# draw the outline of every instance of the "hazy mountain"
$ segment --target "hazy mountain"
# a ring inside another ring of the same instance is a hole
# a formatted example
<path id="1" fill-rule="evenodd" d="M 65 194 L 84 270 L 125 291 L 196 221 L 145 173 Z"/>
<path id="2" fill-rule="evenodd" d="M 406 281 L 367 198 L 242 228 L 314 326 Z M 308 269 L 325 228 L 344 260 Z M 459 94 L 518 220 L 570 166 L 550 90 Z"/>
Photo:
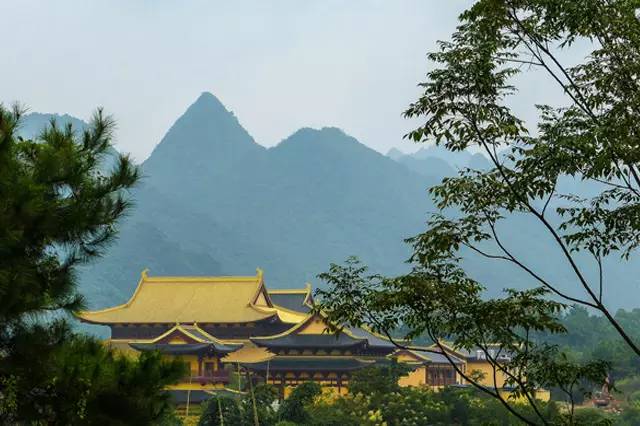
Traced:
<path id="1" fill-rule="evenodd" d="M 406 166 L 411 170 L 423 175 L 430 177 L 437 181 L 441 181 L 444 177 L 456 175 L 456 169 L 441 158 L 433 157 L 429 157 L 419 158 L 412 155 L 406 155 L 395 160 Z"/>
<path id="2" fill-rule="evenodd" d="M 473 155 L 473 154 L 467 151 L 459 151 L 453 152 L 448 150 L 443 146 L 434 144 L 421 149 L 410 155 L 417 159 L 436 158 L 442 160 L 455 169 L 459 169 L 467 166 Z"/>
<path id="3" fill-rule="evenodd" d="M 391 148 L 387 153 L 386 155 L 390 158 L 396 161 L 397 161 L 406 155 L 401 151 L 396 148 Z"/>
<path id="4" fill-rule="evenodd" d="M 51 125 L 52 121 L 59 127 L 62 128 L 70 124 L 71 124 L 74 130 L 78 133 L 85 129 L 87 125 L 84 121 L 75 117 L 66 114 L 62 115 L 58 114 L 40 113 L 35 112 L 33 113 L 25 114 L 21 119 L 18 134 L 26 139 L 31 139 L 35 138 L 41 134 L 43 130 Z"/>
<path id="5" fill-rule="evenodd" d="M 17 134 L 26 139 L 37 139 L 46 128 L 54 124 L 59 128 L 64 128 L 68 125 L 71 125 L 74 132 L 78 137 L 87 128 L 88 124 L 84 121 L 76 117 L 71 116 L 67 114 L 41 113 L 36 112 L 23 115 L 21 118 Z M 119 154 L 115 149 L 110 149 L 102 160 L 101 169 L 108 170 L 114 167 Z"/>
<path id="6" fill-rule="evenodd" d="M 369 148 L 335 128 L 301 129 L 273 148 L 266 149 L 255 142 L 238 121 L 213 95 L 205 93 L 178 119 L 142 166 L 145 179 L 134 193 L 136 209 L 122 226 L 121 237 L 105 258 L 84 272 L 83 279 L 91 293 L 94 307 L 124 301 L 131 293 L 143 268 L 150 267 L 152 274 L 254 274 L 256 266 L 263 268 L 270 287 L 302 286 L 305 281 L 317 282 L 316 275 L 326 270 L 330 262 L 340 262 L 350 255 L 358 255 L 377 272 L 398 273 L 407 268 L 405 261 L 411 252 L 402 240 L 421 230 L 426 212 L 432 208 L 424 189 L 435 182 L 414 172 Z"/>
<path id="7" fill-rule="evenodd" d="M 458 171 L 467 167 L 475 169 L 485 169 L 490 167 L 490 162 L 483 154 L 477 153 L 473 154 L 467 151 L 457 152 L 451 152 L 441 146 L 432 145 L 428 147 L 422 148 L 413 154 L 406 154 L 395 148 L 390 149 L 386 156 L 406 166 L 411 170 L 439 181 L 445 177 L 457 175 Z"/>
<path id="8" fill-rule="evenodd" d="M 440 149 L 430 147 L 412 155 L 383 156 L 336 128 L 300 129 L 273 148 L 267 149 L 256 143 L 239 122 L 213 95 L 205 93 L 178 119 L 142 166 L 144 180 L 133 192 L 137 208 L 122 222 L 120 237 L 103 259 L 83 269 L 80 277 L 83 289 L 92 307 L 103 307 L 123 302 L 131 295 L 144 268 L 150 268 L 151 275 L 168 274 L 235 275 L 254 274 L 256 266 L 264 269 L 271 288 L 301 286 L 306 280 L 319 285 L 316 275 L 327 270 L 330 262 L 341 262 L 350 255 L 357 255 L 376 272 L 395 274 L 406 271 L 410 248 L 402 240 L 423 230 L 427 214 L 434 209 L 426 190 L 461 167 L 488 167 L 488 161 L 481 154 L 457 153 L 452 164 Z M 565 288 L 577 288 L 571 272 L 555 253 L 553 242 L 528 218 L 515 216 L 501 226 L 504 242 L 531 265 Z M 504 288 L 529 286 L 533 282 L 525 275 L 504 263 L 487 261 L 476 256 L 465 256 L 464 265 L 471 275 L 487 285 L 491 295 Z M 640 303 L 640 291 L 621 287 L 630 271 L 640 271 L 637 261 L 623 266 L 615 259 L 606 263 L 610 289 L 606 300 L 614 307 L 634 307 Z"/>

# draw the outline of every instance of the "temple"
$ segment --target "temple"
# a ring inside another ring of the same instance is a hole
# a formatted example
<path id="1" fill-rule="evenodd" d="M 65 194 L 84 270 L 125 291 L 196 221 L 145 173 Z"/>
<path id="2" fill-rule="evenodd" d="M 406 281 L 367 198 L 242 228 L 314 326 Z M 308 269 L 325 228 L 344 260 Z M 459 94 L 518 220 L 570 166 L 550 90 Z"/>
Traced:
<path id="1" fill-rule="evenodd" d="M 78 312 L 77 316 L 82 322 L 110 326 L 111 336 L 107 343 L 113 347 L 133 355 L 146 351 L 158 351 L 167 357 L 180 357 L 189 367 L 189 375 L 169 389 L 176 400 L 197 403 L 210 397 L 212 393 L 240 391 L 242 379 L 250 377 L 277 386 L 283 399 L 298 383 L 314 381 L 339 393 L 346 393 L 350 377 L 355 371 L 379 363 L 386 363 L 393 358 L 412 367 L 411 372 L 400 380 L 402 386 L 429 386 L 435 389 L 450 385 L 465 385 L 457 369 L 464 372 L 472 365 L 487 368 L 471 354 L 453 350 L 447 351 L 448 357 L 432 348 L 400 350 L 389 340 L 363 328 L 343 327 L 340 333 L 333 333 L 324 315 L 314 312 L 310 284 L 301 289 L 269 290 L 265 286 L 263 273 L 259 268 L 255 276 L 229 277 L 152 277 L 144 270 L 131 298 L 124 304 L 102 310 Z"/>

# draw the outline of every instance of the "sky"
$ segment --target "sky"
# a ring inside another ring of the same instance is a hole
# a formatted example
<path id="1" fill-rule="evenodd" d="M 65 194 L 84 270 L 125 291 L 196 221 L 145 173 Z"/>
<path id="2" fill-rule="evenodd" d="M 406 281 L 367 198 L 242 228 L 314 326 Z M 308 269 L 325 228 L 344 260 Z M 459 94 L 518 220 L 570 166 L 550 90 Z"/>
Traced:
<path id="1" fill-rule="evenodd" d="M 116 147 L 142 162 L 178 117 L 204 90 L 213 93 L 230 109 L 259 144 L 272 147 L 301 127 L 336 126 L 383 154 L 394 146 L 408 153 L 418 148 L 401 137 L 417 124 L 402 118 L 402 111 L 421 94 L 417 84 L 423 80 L 430 66 L 425 55 L 435 49 L 437 40 L 448 39 L 455 28 L 458 14 L 471 4 L 471 0 L 263 1 L 191 1 L 150 0 L 74 1 L 0 0 L 0 38 L 4 40 L 1 57 L 0 103 L 20 102 L 34 112 L 66 113 L 85 119 L 100 105 L 117 120 Z M 523 83 L 522 108 L 530 115 L 529 105 L 540 95 L 542 82 L 529 77 Z"/>

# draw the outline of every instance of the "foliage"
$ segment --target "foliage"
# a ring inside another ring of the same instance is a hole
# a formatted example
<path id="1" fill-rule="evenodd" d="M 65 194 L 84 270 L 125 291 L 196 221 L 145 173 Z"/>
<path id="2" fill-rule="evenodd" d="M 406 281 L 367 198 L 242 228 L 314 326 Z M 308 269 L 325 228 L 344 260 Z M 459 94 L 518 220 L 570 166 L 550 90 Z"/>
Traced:
<path id="1" fill-rule="evenodd" d="M 229 397 L 215 396 L 208 401 L 203 409 L 198 425 L 203 426 L 238 425 L 243 424 L 243 417 L 241 403 L 235 398 Z M 253 425 L 253 422 L 248 423 Z"/>
<path id="2" fill-rule="evenodd" d="M 438 68 L 429 73 L 422 98 L 407 109 L 406 116 L 423 118 L 424 124 L 408 135 L 412 140 L 421 141 L 432 138 L 453 151 L 475 146 L 484 151 L 495 167 L 487 171 L 466 170 L 431 190 L 439 209 L 456 209 L 461 216 L 450 220 L 438 214 L 431 217 L 427 231 L 411 240 L 415 249 L 414 259 L 432 269 L 446 273 L 442 266 L 455 261 L 462 246 L 492 261 L 508 262 L 526 272 L 533 281 L 561 299 L 593 308 L 604 315 L 629 347 L 640 356 L 640 350 L 603 303 L 603 295 L 606 289 L 602 271 L 604 258 L 615 254 L 627 260 L 639 243 L 637 212 L 640 207 L 640 179 L 637 168 L 637 150 L 633 136 L 637 131 L 638 88 L 631 76 L 637 72 L 640 53 L 640 35 L 635 11 L 638 5 L 633 1 L 604 2 L 597 0 L 582 1 L 579 7 L 571 0 L 554 1 L 524 0 L 495 1 L 481 0 L 461 16 L 462 21 L 451 42 L 441 43 L 440 50 L 429 55 Z M 508 215 L 525 215 L 534 219 L 555 243 L 558 255 L 565 261 L 578 285 L 575 292 L 560 291 L 558 283 L 526 265 L 502 243 L 500 225 Z M 569 105 L 564 107 L 538 106 L 540 114 L 536 136 L 531 136 L 524 122 L 508 107 L 508 99 L 517 93 L 512 78 L 523 71 L 522 62 L 546 73 L 567 97 Z M 583 61 L 572 67 L 564 66 L 556 53 L 582 40 L 597 41 Z M 597 194 L 589 198 L 561 190 L 563 178 L 600 184 Z M 578 251 L 588 254 L 601 273 L 595 282 L 590 282 L 574 256 Z"/>
<path id="3" fill-rule="evenodd" d="M 619 426 L 631 426 L 635 425 L 640 424 L 640 404 L 636 401 L 635 401 L 625 406 L 623 411 L 620 416 L 617 420 L 615 424 Z"/>
<path id="4" fill-rule="evenodd" d="M 611 416 L 605 413 L 600 409 L 588 407 L 590 408 L 579 409 L 575 416 L 574 420 L 576 424 L 583 425 L 598 425 L 603 426 L 610 425 L 612 422 Z"/>
<path id="5" fill-rule="evenodd" d="M 499 400 L 505 408 L 522 421 L 532 423 L 535 417 L 548 421 L 535 397 L 535 388 L 555 386 L 572 396 L 577 388 L 586 391 L 591 389 L 579 387 L 584 383 L 602 383 L 607 372 L 607 364 L 599 361 L 574 362 L 558 351 L 557 347 L 531 341 L 530 335 L 535 332 L 561 333 L 564 329 L 557 317 L 563 306 L 546 298 L 547 292 L 543 289 L 519 291 L 508 290 L 506 298 L 485 300 L 481 296 L 481 287 L 458 270 L 445 280 L 424 270 L 416 269 L 410 274 L 392 279 L 367 274 L 367 268 L 351 257 L 344 266 L 332 264 L 329 272 L 319 275 L 331 286 L 326 290 L 316 291 L 321 301 L 316 308 L 326 311 L 334 324 L 367 325 L 392 337 L 389 330 L 396 330 L 401 325 L 408 331 L 404 337 L 410 339 L 425 334 L 439 346 L 438 351 L 447 356 L 443 341 L 448 339 L 454 347 L 471 351 L 481 350 L 493 369 L 494 375 L 506 375 L 506 384 L 515 388 L 515 395 L 527 399 L 532 411 L 513 406 L 495 389 L 481 385 L 478 380 L 452 363 L 459 374 L 483 392 Z M 391 339 L 399 347 L 412 347 L 399 340 Z M 500 354 L 509 356 L 509 363 L 499 362 Z"/>
<path id="6" fill-rule="evenodd" d="M 306 382 L 297 386 L 292 392 L 287 399 L 284 400 L 281 406 L 278 414 L 280 419 L 293 422 L 301 423 L 305 423 L 310 420 L 308 414 L 305 409 L 305 405 L 312 403 L 314 399 L 321 395 L 322 391 L 320 385 L 314 382 Z"/>
<path id="7" fill-rule="evenodd" d="M 387 392 L 371 388 L 366 390 L 366 394 L 359 393 L 340 396 L 328 393 L 324 393 L 303 406 L 307 420 L 287 423 L 292 424 L 315 426 L 404 425 L 505 425 L 514 426 L 522 423 L 510 413 L 494 399 L 482 398 L 480 394 L 469 389 L 464 390 L 449 388 L 437 393 L 427 388 L 399 388 L 393 392 Z M 550 419 L 559 420 L 559 413 L 554 403 L 544 404 L 543 410 Z"/>
<path id="8" fill-rule="evenodd" d="M 233 425 L 246 425 L 251 426 L 255 424 L 254 409 L 254 400 L 249 391 L 241 396 L 236 397 L 224 396 L 215 396 L 205 403 L 201 417 L 198 424 L 202 426 Z M 261 384 L 254 387 L 255 407 L 260 425 L 269 426 L 275 425 L 278 421 L 278 414 L 274 408 L 274 404 L 278 398 L 278 392 L 272 385 Z"/>
<path id="9" fill-rule="evenodd" d="M 0 106 L 0 244 L 0 384 L 0 422 L 8 424 L 145 424 L 160 423 L 172 417 L 172 409 L 163 388 L 178 379 L 184 373 L 184 366 L 177 362 L 165 362 L 156 354 L 146 354 L 137 359 L 130 359 L 115 353 L 97 340 L 72 333 L 63 315 L 83 307 L 83 298 L 77 289 L 75 277 L 78 267 L 99 256 L 116 234 L 116 223 L 132 204 L 125 192 L 137 182 L 140 173 L 127 156 L 119 156 L 112 170 L 104 174 L 99 168 L 102 158 L 113 150 L 110 143 L 113 121 L 98 110 L 88 128 L 76 135 L 71 125 L 59 129 L 53 121 L 36 140 L 27 140 L 14 136 L 20 123 L 21 111 L 16 107 L 12 111 Z"/>
<path id="10" fill-rule="evenodd" d="M 430 190 L 439 211 L 430 216 L 425 231 L 411 239 L 413 272 L 393 278 L 366 275 L 366 269 L 352 258 L 343 266 L 333 265 L 321 276 L 331 287 L 319 293 L 321 306 L 337 324 L 368 325 L 387 335 L 403 327 L 403 337 L 410 339 L 425 335 L 446 354 L 441 342 L 448 338 L 456 348 L 483 351 L 495 373 L 507 375 L 507 384 L 516 388 L 516 394 L 528 401 L 527 411 L 467 376 L 467 380 L 495 399 L 524 424 L 548 424 L 550 420 L 534 397 L 535 386 L 558 387 L 570 400 L 604 381 L 610 365 L 620 354 L 621 345 L 602 345 L 592 353 L 602 359 L 574 359 L 553 345 L 532 339 L 533 335 L 563 334 L 566 330 L 558 317 L 568 302 L 599 312 L 637 363 L 640 348 L 631 331 L 606 306 L 605 260 L 614 255 L 626 261 L 640 244 L 640 174 L 637 141 L 640 119 L 640 91 L 635 76 L 640 73 L 640 26 L 636 14 L 638 1 L 562 0 L 480 0 L 460 16 L 461 21 L 450 42 L 441 42 L 439 50 L 428 55 L 435 67 L 428 73 L 421 98 L 410 106 L 404 115 L 422 120 L 422 124 L 406 136 L 416 142 L 435 142 L 451 151 L 480 149 L 493 166 L 482 170 L 462 169 L 457 177 L 447 178 Z M 576 285 L 567 291 L 564 283 L 505 244 L 503 224 L 513 217 L 526 219 L 527 226 L 537 226 L 540 237 L 552 242 L 548 255 L 562 260 Z M 540 105 L 536 132 L 530 132 L 527 125 L 510 107 L 511 98 L 517 95 L 516 76 L 530 69 L 541 69 L 567 98 L 566 107 Z M 487 262 L 502 262 L 517 268 L 529 278 L 533 288 L 525 290 L 506 289 L 501 298 L 486 299 L 483 286 L 461 268 L 461 259 L 473 255 Z M 566 67 L 558 54 L 578 43 L 585 43 L 591 50 L 576 66 Z M 577 187 L 566 182 L 590 183 L 596 189 L 592 195 L 571 191 Z M 497 343 L 499 353 L 509 358 L 509 363 L 499 363 L 488 347 Z M 589 267 L 598 271 L 594 280 L 587 273 Z"/>
<path id="11" fill-rule="evenodd" d="M 372 426 L 382 424 L 383 420 L 381 410 L 377 407 L 372 407 L 371 400 L 371 395 L 367 396 L 360 394 L 355 395 L 349 394 L 343 397 L 334 397 L 330 395 L 324 395 L 320 398 L 316 399 L 313 404 L 309 404 L 304 407 L 308 421 L 299 423 L 314 426 L 328 425 L 326 426 L 357 426 L 361 425 Z"/>
<path id="12" fill-rule="evenodd" d="M 545 341 L 558 345 L 572 357 L 578 360 L 600 359 L 606 361 L 611 365 L 610 378 L 617 385 L 619 379 L 640 374 L 640 363 L 634 351 L 626 345 L 614 328 L 604 316 L 590 314 L 584 307 L 575 306 L 563 313 L 560 319 L 561 324 L 567 329 L 567 333 L 551 335 L 547 334 L 535 336 L 536 340 Z M 638 325 L 640 321 L 640 310 L 636 309 L 630 311 L 620 310 L 615 314 L 616 321 L 624 327 L 634 339 L 640 338 Z"/>
<path id="13" fill-rule="evenodd" d="M 265 384 L 260 384 L 254 387 L 254 393 L 257 415 L 260 425 L 266 426 L 273 425 L 278 421 L 278 414 L 273 406 L 278 400 L 279 395 L 277 389 L 273 386 Z M 254 424 L 254 419 L 253 402 L 250 395 L 244 399 L 245 410 L 245 420 L 246 424 Z"/>
<path id="14" fill-rule="evenodd" d="M 395 359 L 386 364 L 373 366 L 359 370 L 353 373 L 349 381 L 349 392 L 356 394 L 360 393 L 365 395 L 369 395 L 373 393 L 380 394 L 384 394 L 394 392 L 398 390 L 399 386 L 398 382 L 401 377 L 409 373 L 412 370 L 406 364 L 398 363 Z"/>

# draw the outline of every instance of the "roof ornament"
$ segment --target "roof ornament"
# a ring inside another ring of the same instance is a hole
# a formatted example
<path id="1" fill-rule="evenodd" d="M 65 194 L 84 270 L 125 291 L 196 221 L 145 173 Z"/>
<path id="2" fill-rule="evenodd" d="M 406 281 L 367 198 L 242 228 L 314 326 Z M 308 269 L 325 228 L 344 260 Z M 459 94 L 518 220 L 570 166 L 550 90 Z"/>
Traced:
<path id="1" fill-rule="evenodd" d="M 262 269 L 258 267 L 259 268 L 256 268 L 257 277 L 259 281 L 262 281 L 263 279 L 263 275 L 264 273 Z"/>
<path id="2" fill-rule="evenodd" d="M 141 272 L 141 279 L 143 279 L 144 280 L 148 278 L 148 274 L 149 270 L 150 269 L 146 268 Z"/>

